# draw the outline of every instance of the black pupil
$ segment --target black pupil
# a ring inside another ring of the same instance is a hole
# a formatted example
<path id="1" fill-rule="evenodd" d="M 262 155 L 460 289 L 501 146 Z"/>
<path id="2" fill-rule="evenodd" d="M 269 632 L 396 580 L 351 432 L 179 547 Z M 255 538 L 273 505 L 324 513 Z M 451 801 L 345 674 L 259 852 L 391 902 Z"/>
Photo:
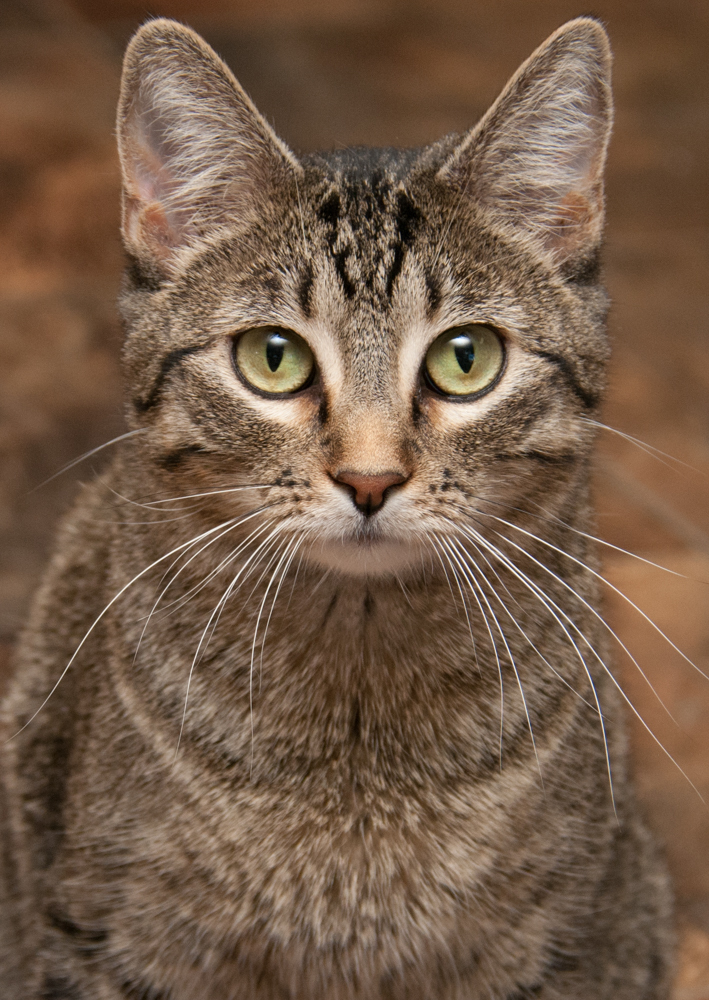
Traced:
<path id="1" fill-rule="evenodd" d="M 457 362 L 464 373 L 468 374 L 473 364 L 475 357 L 474 345 L 470 337 L 463 335 L 459 335 L 451 341 L 453 345 Z"/>
<path id="2" fill-rule="evenodd" d="M 269 337 L 266 344 L 266 357 L 268 365 L 271 371 L 275 373 L 282 361 L 287 340 L 279 334 L 274 334 Z"/>

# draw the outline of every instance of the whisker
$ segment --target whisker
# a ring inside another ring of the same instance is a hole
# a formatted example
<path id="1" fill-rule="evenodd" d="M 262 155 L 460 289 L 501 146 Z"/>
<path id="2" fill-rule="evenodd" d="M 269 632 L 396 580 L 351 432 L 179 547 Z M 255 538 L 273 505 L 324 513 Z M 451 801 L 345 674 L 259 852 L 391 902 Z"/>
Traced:
<path id="1" fill-rule="evenodd" d="M 294 592 L 297 580 L 301 569 L 304 556 L 304 553 L 301 549 L 301 552 L 291 588 L 287 605 L 286 610 L 288 610 L 290 606 Z M 305 532 L 302 537 L 305 538 Z"/>
<path id="2" fill-rule="evenodd" d="M 274 484 L 267 483 L 265 484 L 254 484 L 215 490 L 151 501 L 143 506 L 152 507 L 161 504 L 212 496 L 239 492 L 256 489 L 264 489 L 271 488 Z"/>
<path id="3" fill-rule="evenodd" d="M 88 451 L 71 461 L 59 470 L 29 491 L 27 495 L 30 495 L 82 462 L 110 446 L 132 437 L 146 432 L 149 428 L 138 428 L 120 435 Z"/>
<path id="4" fill-rule="evenodd" d="M 580 603 L 590 611 L 615 640 L 628 657 L 643 678 L 663 709 L 672 721 L 677 724 L 669 709 L 662 700 L 655 688 L 632 653 L 618 635 L 597 610 L 571 587 L 568 583 L 552 571 L 544 564 L 537 560 L 525 549 L 493 529 L 494 533 L 504 541 L 528 557 L 564 586 Z"/>
<path id="5" fill-rule="evenodd" d="M 9 738 L 8 742 L 20 735 L 34 720 L 46 705 L 66 675 L 81 649 L 95 628 L 109 610 L 132 585 L 162 562 L 174 555 L 174 553 L 189 547 L 197 543 L 203 538 L 221 529 L 224 525 L 220 524 L 204 532 L 187 542 L 182 543 L 154 561 L 137 574 L 117 592 L 94 621 L 76 648 L 70 659 L 57 680 L 41 704 L 23 726 Z"/>
<path id="6" fill-rule="evenodd" d="M 541 660 L 557 678 L 564 685 L 573 693 L 588 707 L 595 711 L 594 706 L 563 677 L 548 659 L 544 656 L 528 634 L 513 615 L 493 585 L 486 579 L 485 575 L 481 574 L 482 578 L 488 585 L 490 592 L 496 599 L 518 630 L 523 636 L 529 645 Z M 494 574 L 512 600 L 519 606 L 519 602 L 514 597 L 501 579 L 485 554 L 476 543 L 471 541 L 475 550 Z M 461 546 L 464 553 L 469 554 L 465 548 Z"/>
<path id="7" fill-rule="evenodd" d="M 260 604 L 257 616 L 252 645 L 249 675 L 249 699 L 251 726 L 251 738 L 252 742 L 251 763 L 253 769 L 254 741 L 253 702 L 253 677 L 256 647 L 259 627 L 261 619 L 268 595 L 275 578 L 289 551 L 294 539 L 290 539 L 287 543 L 273 572 L 267 586 Z M 302 540 L 298 539 L 298 544 Z"/>
<path id="8" fill-rule="evenodd" d="M 195 584 L 185 595 L 165 605 L 162 611 L 166 613 L 168 608 L 175 608 L 168 615 L 175 613 L 198 593 L 227 566 L 233 562 L 248 544 L 254 536 L 267 529 L 273 521 L 268 521 L 258 526 L 232 550 L 222 560 L 199 584 Z M 154 610 L 164 595 L 184 569 L 205 550 L 224 536 L 265 511 L 275 507 L 276 503 L 264 505 L 256 509 L 240 519 L 235 519 L 235 523 L 221 534 L 217 536 L 191 556 L 172 577 L 161 593 L 148 617 L 152 616 Z M 175 566 L 178 559 L 171 565 L 170 570 Z"/>
<path id="9" fill-rule="evenodd" d="M 246 606 L 268 571 L 278 557 L 278 540 L 277 535 L 272 538 L 263 540 L 254 552 L 254 558 L 243 578 L 236 589 L 237 591 L 260 566 L 264 559 L 268 557 L 268 561 L 252 588 L 244 603 Z M 232 592 L 230 591 L 226 599 L 219 609 L 208 635 L 202 656 L 204 657 L 218 626 L 221 615 Z M 275 547 L 276 551 L 272 552 Z"/>
<path id="10" fill-rule="evenodd" d="M 546 594 L 549 601 L 569 623 L 574 630 L 582 637 L 584 642 L 636 717 L 654 741 L 682 775 L 703 803 L 704 799 L 695 785 L 648 725 L 640 714 L 600 655 L 584 634 L 568 615 Z M 584 601 L 562 578 L 558 577 L 547 567 L 533 557 L 527 551 L 496 532 L 500 538 L 512 545 L 530 558 L 546 572 L 557 580 L 579 600 Z M 479 533 L 475 532 L 476 537 L 484 546 L 489 546 L 491 552 L 504 560 L 504 554 Z M 536 585 L 525 574 L 522 574 L 532 588 Z M 610 628 L 599 615 L 599 619 L 606 628 Z M 514 565 L 507 559 L 508 568 L 512 569 Z M 668 711 L 664 705 L 660 699 L 660 704 Z M 589 606 L 589 610 L 596 612 L 593 608 Z"/>
<path id="11" fill-rule="evenodd" d="M 398 573 L 394 573 L 395 578 L 409 607 L 413 610 L 413 606 L 409 597 L 408 592 L 401 578 Z"/>
<path id="12" fill-rule="evenodd" d="M 473 652 L 478 672 L 481 673 L 480 665 L 478 660 L 475 639 L 469 614 L 467 602 L 464 594 L 457 574 L 451 564 L 451 569 L 454 573 L 457 586 L 463 606 L 473 649 Z M 455 596 L 446 567 L 438 548 L 434 544 L 433 548 L 440 562 L 452 596 L 456 604 Z M 437 536 L 432 537 L 437 538 Z"/>
<path id="13" fill-rule="evenodd" d="M 475 591 L 471 589 L 471 592 L 479 609 L 487 630 L 491 643 L 497 666 L 500 690 L 500 728 L 499 751 L 500 769 L 502 769 L 503 735 L 504 723 L 504 684 L 500 660 L 496 642 L 490 626 L 489 621 Z M 458 582 L 458 574 L 449 554 L 446 550 L 444 554 Z M 435 535 L 440 544 L 444 544 L 444 540 L 441 536 Z"/>
<path id="14" fill-rule="evenodd" d="M 263 668 L 263 661 L 266 639 L 271 620 L 275 607 L 277 599 L 286 576 L 301 544 L 304 536 L 302 534 L 287 561 L 282 572 L 274 595 L 269 614 L 267 619 L 261 644 L 261 648 L 259 668 L 259 689 L 260 691 Z"/>
<path id="15" fill-rule="evenodd" d="M 676 723 L 676 721 L 636 659 L 625 644 L 597 610 L 561 577 L 556 574 L 540 561 L 533 556 L 525 549 L 493 529 L 494 533 L 504 541 L 525 555 L 552 577 L 562 584 L 583 606 L 587 608 L 615 640 L 637 669 L 660 704 L 672 721 Z"/>
<path id="16" fill-rule="evenodd" d="M 494 515 L 477 512 L 483 516 L 490 517 L 516 530 L 537 541 L 575 563 L 607 586 L 631 606 L 679 655 L 703 677 L 709 681 L 709 678 L 656 624 L 639 606 L 606 578 L 581 560 L 543 538 L 516 525 Z M 534 559 L 527 550 L 519 546 L 515 546 L 530 558 Z M 627 649 L 613 632 L 612 633 L 623 649 Z M 499 535 L 512 545 L 516 544 L 504 536 Z M 601 619 L 605 626 L 612 632 L 609 626 Z M 587 605 L 592 612 L 597 615 L 594 609 Z M 550 572 L 542 563 L 537 563 Z"/>
<path id="17" fill-rule="evenodd" d="M 539 756 L 528 707 L 517 665 L 503 630 L 496 615 L 491 606 L 471 567 L 466 565 L 465 560 L 461 561 L 459 555 L 454 557 L 459 563 L 466 579 L 473 584 L 485 603 L 491 615 L 502 640 L 515 676 L 522 700 L 525 714 L 542 787 L 544 788 L 544 783 Z M 459 552 L 458 545 L 455 539 L 444 539 L 444 543 L 449 545 L 455 553 Z"/>
<path id="18" fill-rule="evenodd" d="M 194 586 L 181 598 L 171 602 L 163 609 L 163 617 L 167 617 L 177 612 L 216 577 L 221 570 L 234 561 L 254 537 L 268 529 L 270 521 L 264 525 L 260 525 L 255 529 L 234 549 L 198 584 Z M 145 623 L 134 656 L 134 663 L 137 658 L 140 647 L 150 622 L 162 598 L 178 577 L 187 566 L 211 545 L 259 513 L 266 508 L 262 508 L 247 517 L 237 520 L 226 529 L 203 546 L 186 561 L 168 582 L 157 598 L 150 612 L 145 618 Z M 173 611 L 166 611 L 172 607 Z"/>
<path id="19" fill-rule="evenodd" d="M 99 480 L 105 488 L 109 490 L 112 494 L 120 499 L 124 503 L 144 509 L 153 511 L 155 508 L 148 504 L 137 501 L 125 496 L 119 492 L 109 484 L 99 477 Z M 178 510 L 182 510 L 193 511 L 198 509 L 198 505 L 194 504 L 188 507 L 176 508 Z"/>
<path id="20" fill-rule="evenodd" d="M 596 686 L 585 659 L 573 637 L 556 612 L 563 616 L 600 663 L 607 670 L 604 662 L 588 639 L 572 619 L 533 581 L 510 560 L 504 553 L 473 529 L 474 536 L 491 552 L 494 557 L 499 559 L 541 603 L 558 623 L 577 655 L 591 687 L 602 733 L 607 772 L 609 779 L 609 786 L 614 812 L 616 808 L 609 749 L 604 719 Z"/>
<path id="21" fill-rule="evenodd" d="M 215 536 L 210 542 L 203 546 L 188 560 L 182 566 L 169 581 L 165 588 L 160 593 L 154 603 L 149 613 L 143 617 L 145 622 L 134 653 L 133 662 L 135 665 L 141 645 L 150 622 L 162 598 L 177 577 L 188 564 L 202 552 L 213 542 L 217 541 L 238 525 L 231 523 L 226 529 Z M 177 560 L 173 561 L 167 572 L 171 570 L 179 560 L 179 555 Z M 165 575 L 162 576 L 161 581 L 165 579 Z M 137 621 L 142 620 L 139 617 Z"/>
<path id="22" fill-rule="evenodd" d="M 276 525 L 269 536 L 263 541 L 241 567 L 228 586 L 213 611 L 200 637 L 189 671 L 181 722 L 175 753 L 176 759 L 180 746 L 185 724 L 189 695 L 193 674 L 212 623 L 216 617 L 217 623 L 222 610 L 234 589 L 239 579 L 256 557 L 264 545 L 282 530 L 282 525 Z M 210 637 L 215 633 L 213 628 Z"/>
<path id="23" fill-rule="evenodd" d="M 573 526 L 567 522 L 545 511 L 545 516 L 533 512 L 516 506 L 499 501 L 473 495 L 474 499 L 497 506 L 506 508 L 547 523 L 562 526 L 576 535 L 587 539 L 603 546 L 619 552 L 654 568 L 682 579 L 695 579 L 624 548 Z M 707 581 L 697 579 L 695 581 L 709 585 Z M 466 508 L 456 504 L 459 508 L 468 512 Z M 544 510 L 538 503 L 539 509 Z"/>
<path id="24" fill-rule="evenodd" d="M 633 444 L 647 454 L 661 462 L 665 466 L 670 467 L 667 462 L 662 461 L 662 459 L 667 459 L 690 470 L 702 476 L 706 476 L 705 472 L 675 457 L 636 437 L 611 426 L 594 419 L 587 417 L 580 418 L 591 425 L 609 432 Z"/>

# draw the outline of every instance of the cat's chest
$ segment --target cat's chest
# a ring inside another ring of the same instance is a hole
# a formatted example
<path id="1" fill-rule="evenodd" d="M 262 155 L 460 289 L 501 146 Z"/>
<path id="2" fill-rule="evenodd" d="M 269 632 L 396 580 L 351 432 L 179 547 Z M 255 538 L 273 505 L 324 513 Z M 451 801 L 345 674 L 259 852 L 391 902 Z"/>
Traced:
<path id="1" fill-rule="evenodd" d="M 100 910 L 111 896 L 123 899 L 112 936 L 128 940 L 147 965 L 166 963 L 170 969 L 182 969 L 185 957 L 198 949 L 223 971 L 237 967 L 247 952 L 272 965 L 297 962 L 298 942 L 306 941 L 323 955 L 338 953 L 345 965 L 355 968 L 364 960 L 390 965 L 402 950 L 446 952 L 466 925 L 473 940 L 485 918 L 478 905 L 471 913 L 470 900 L 484 897 L 493 873 L 520 863 L 517 828 L 526 818 L 541 837 L 550 816 L 537 816 L 540 800 L 536 782 L 515 766 L 485 782 L 434 787 L 434 782 L 397 787 L 389 775 L 331 767 L 307 780 L 294 776 L 233 784 L 186 771 L 182 764 L 170 776 L 132 771 L 123 780 L 120 817 L 108 800 L 97 810 L 96 789 L 92 790 L 94 822 L 90 834 L 92 871 L 86 884 L 77 887 L 76 902 L 83 910 L 90 899 Z M 168 925 L 146 924 L 142 915 L 158 912 L 174 914 Z M 126 841 L 125 828 L 140 830 L 140 838 Z M 518 805 L 513 822 L 508 812 L 512 796 Z M 520 881 L 520 897 L 527 891 Z"/>

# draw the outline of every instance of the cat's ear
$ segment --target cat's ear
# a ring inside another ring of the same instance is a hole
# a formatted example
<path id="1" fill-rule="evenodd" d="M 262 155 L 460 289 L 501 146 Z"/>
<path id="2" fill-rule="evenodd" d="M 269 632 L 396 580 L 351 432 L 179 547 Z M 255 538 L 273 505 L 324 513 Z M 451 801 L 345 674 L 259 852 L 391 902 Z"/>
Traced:
<path id="1" fill-rule="evenodd" d="M 123 236 L 128 251 L 169 276 L 181 249 L 198 237 L 228 223 L 250 222 L 276 186 L 286 183 L 300 165 L 258 112 L 227 67 L 197 34 L 172 20 L 158 19 L 143 25 L 130 42 L 125 56 L 117 123 L 118 145 L 123 177 Z"/>
<path id="2" fill-rule="evenodd" d="M 525 234 L 551 253 L 559 266 L 592 254 L 600 240 L 604 216 L 603 172 L 612 122 L 612 102 L 610 86 L 611 55 L 607 35 L 598 21 L 581 17 L 562 26 L 521 66 L 486 115 L 455 149 L 438 175 L 453 183 L 503 223 Z"/>

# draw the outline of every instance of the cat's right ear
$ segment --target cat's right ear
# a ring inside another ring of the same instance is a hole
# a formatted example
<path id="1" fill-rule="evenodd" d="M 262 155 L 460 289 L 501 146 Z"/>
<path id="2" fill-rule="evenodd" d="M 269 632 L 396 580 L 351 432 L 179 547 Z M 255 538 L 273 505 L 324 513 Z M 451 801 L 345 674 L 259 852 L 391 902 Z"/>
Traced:
<path id="1" fill-rule="evenodd" d="M 249 224 L 275 187 L 285 184 L 301 169 L 297 160 L 263 119 L 225 64 L 197 34 L 172 20 L 158 19 L 145 24 L 131 40 L 125 55 L 117 124 L 118 146 L 123 178 L 123 237 L 128 252 L 166 277 L 174 273 L 181 252 L 196 240 L 226 225 Z"/>

